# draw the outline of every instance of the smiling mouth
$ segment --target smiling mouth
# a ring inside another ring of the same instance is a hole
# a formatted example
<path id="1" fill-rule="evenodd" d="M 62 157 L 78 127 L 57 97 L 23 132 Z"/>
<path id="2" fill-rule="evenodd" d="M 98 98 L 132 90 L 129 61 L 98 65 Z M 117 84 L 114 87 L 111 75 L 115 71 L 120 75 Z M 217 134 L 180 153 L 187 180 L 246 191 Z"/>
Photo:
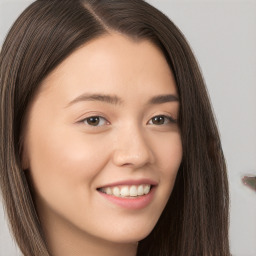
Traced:
<path id="1" fill-rule="evenodd" d="M 148 184 L 142 184 L 138 185 L 124 185 L 108 187 L 98 188 L 97 190 L 102 193 L 113 196 L 123 198 L 136 198 L 149 194 L 153 186 Z"/>

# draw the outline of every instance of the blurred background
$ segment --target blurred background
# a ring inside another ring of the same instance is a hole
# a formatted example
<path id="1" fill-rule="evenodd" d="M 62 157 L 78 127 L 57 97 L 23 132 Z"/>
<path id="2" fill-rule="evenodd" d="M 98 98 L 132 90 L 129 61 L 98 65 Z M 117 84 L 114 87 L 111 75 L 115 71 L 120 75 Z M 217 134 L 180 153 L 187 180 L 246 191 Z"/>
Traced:
<path id="1" fill-rule="evenodd" d="M 256 192 L 242 184 L 241 178 L 245 175 L 256 175 L 256 0 L 156 0 L 146 0 L 151 4 L 159 9 L 169 17 L 181 30 L 185 35 L 191 46 L 198 60 L 209 91 L 222 139 L 223 148 L 227 162 L 231 197 L 230 234 L 231 253 L 235 256 L 256 256 Z M 33 1 L 29 0 L 0 0 L 0 47 L 10 27 L 19 14 Z M 0 200 L 0 256 L 18 256 L 19 252 L 12 240 Z"/>

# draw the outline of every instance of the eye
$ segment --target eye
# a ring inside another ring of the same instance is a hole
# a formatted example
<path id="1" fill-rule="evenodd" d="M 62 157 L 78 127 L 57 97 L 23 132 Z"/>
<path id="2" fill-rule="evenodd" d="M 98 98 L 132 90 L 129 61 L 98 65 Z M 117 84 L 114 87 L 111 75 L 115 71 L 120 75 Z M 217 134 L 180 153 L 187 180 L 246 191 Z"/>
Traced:
<path id="1" fill-rule="evenodd" d="M 149 124 L 158 125 L 165 125 L 171 123 L 177 123 L 177 121 L 170 116 L 162 115 L 157 115 L 159 116 L 154 116 L 149 122 Z"/>
<path id="2" fill-rule="evenodd" d="M 101 126 L 109 123 L 108 122 L 105 118 L 104 118 L 100 116 L 93 116 L 86 118 L 81 121 L 82 122 L 87 125 L 92 126 L 96 126 L 94 127 Z"/>
<path id="3" fill-rule="evenodd" d="M 90 116 L 80 121 L 80 122 L 89 126 L 98 127 L 109 124 L 109 123 L 104 117 L 100 116 Z M 158 125 L 158 126 L 162 125 L 166 125 L 172 123 L 177 123 L 177 121 L 170 116 L 162 115 L 157 115 L 159 116 L 154 116 L 148 123 L 148 124 L 153 125 Z"/>

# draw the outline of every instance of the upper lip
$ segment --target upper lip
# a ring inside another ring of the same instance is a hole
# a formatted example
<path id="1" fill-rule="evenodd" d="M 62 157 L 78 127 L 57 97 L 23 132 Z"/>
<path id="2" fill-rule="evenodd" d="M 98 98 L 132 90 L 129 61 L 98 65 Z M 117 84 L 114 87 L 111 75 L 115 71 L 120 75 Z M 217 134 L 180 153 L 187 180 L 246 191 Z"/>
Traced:
<path id="1" fill-rule="evenodd" d="M 155 180 L 144 178 L 146 179 L 133 180 L 133 179 L 118 181 L 111 183 L 109 183 L 99 187 L 100 188 L 109 187 L 125 185 L 137 185 L 146 184 L 154 186 L 158 185 L 158 182 L 154 181 Z"/>

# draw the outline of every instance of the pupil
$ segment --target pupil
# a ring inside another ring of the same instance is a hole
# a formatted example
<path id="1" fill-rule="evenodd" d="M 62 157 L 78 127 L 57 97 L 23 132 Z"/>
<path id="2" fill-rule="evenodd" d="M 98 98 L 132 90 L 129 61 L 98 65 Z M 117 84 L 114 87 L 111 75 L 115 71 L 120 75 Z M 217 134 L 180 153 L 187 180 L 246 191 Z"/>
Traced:
<path id="1" fill-rule="evenodd" d="M 97 117 L 91 117 L 87 120 L 88 124 L 95 126 L 98 125 L 99 122 L 99 118 Z"/>
<path id="2" fill-rule="evenodd" d="M 164 122 L 164 117 L 162 116 L 157 116 L 159 117 L 154 117 L 153 119 L 153 123 L 156 124 L 163 124 Z"/>

